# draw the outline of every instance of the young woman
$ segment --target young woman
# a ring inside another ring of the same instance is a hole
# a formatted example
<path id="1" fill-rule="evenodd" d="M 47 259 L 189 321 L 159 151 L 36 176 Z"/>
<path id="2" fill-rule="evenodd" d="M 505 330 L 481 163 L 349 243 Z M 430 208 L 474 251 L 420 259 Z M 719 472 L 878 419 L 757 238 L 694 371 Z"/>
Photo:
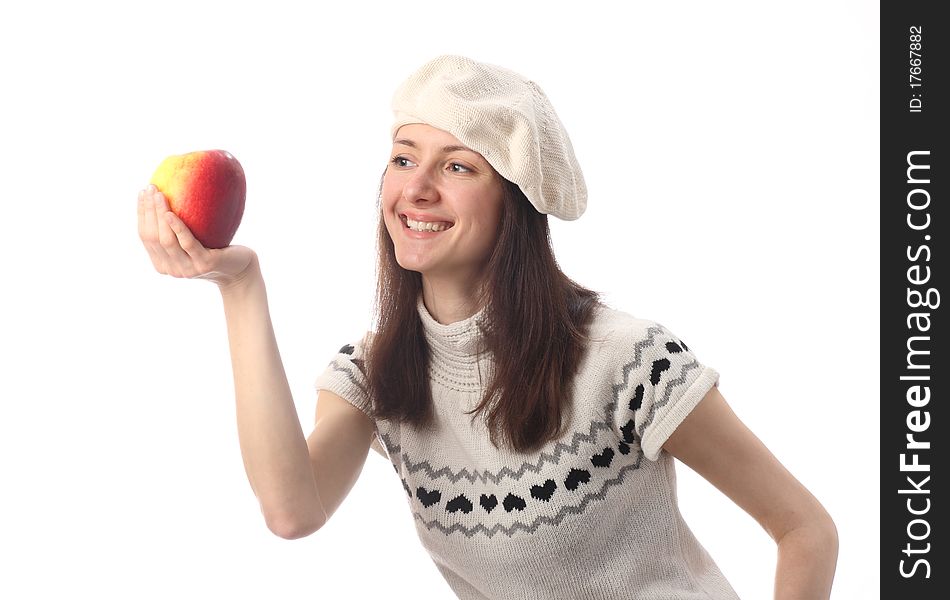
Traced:
<path id="1" fill-rule="evenodd" d="M 718 372 L 700 363 L 684 341 L 659 324 L 610 308 L 559 270 L 550 245 L 547 215 L 573 221 L 583 213 L 587 202 L 584 180 L 565 129 L 539 86 L 511 71 L 458 56 L 441 56 L 412 74 L 395 93 L 392 153 L 382 181 L 379 203 L 377 317 L 373 330 L 343 346 L 320 377 L 315 427 L 307 439 L 300 427 L 271 326 L 263 279 L 255 253 L 240 245 L 212 251 L 201 246 L 151 186 L 139 196 L 139 233 L 158 272 L 178 277 L 204 277 L 218 284 L 224 301 L 234 373 L 240 442 L 247 474 L 271 531 L 288 539 L 310 535 L 328 521 L 354 484 L 371 447 L 392 462 L 406 494 L 421 540 L 451 587 L 462 598 L 736 598 L 735 592 L 682 519 L 676 504 L 674 456 L 701 474 L 759 522 L 778 545 L 775 598 L 829 598 L 837 554 L 836 527 L 821 505 L 735 416 L 718 390 Z"/>

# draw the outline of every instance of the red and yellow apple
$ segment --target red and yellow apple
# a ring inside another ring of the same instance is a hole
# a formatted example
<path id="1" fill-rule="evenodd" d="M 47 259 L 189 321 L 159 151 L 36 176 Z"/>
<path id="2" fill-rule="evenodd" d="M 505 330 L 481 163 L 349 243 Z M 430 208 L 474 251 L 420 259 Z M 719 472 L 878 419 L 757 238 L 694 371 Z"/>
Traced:
<path id="1" fill-rule="evenodd" d="M 221 249 L 229 245 L 240 224 L 244 212 L 246 193 L 246 182 L 243 168 L 234 156 L 224 150 L 206 150 L 171 156 L 162 161 L 150 180 L 166 198 L 170 209 L 175 213 L 205 247 Z"/>

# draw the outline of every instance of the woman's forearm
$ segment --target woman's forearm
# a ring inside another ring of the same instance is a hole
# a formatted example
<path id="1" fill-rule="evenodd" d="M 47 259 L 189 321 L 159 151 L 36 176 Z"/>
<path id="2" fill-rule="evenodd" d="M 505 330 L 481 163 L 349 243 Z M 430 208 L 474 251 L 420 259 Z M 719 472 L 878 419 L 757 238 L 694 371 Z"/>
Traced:
<path id="1" fill-rule="evenodd" d="M 315 483 L 306 440 L 300 424 L 276 341 L 270 316 L 263 278 L 256 258 L 243 281 L 221 290 L 226 318 L 234 380 L 238 433 L 243 461 L 250 485 L 259 502 L 268 527 L 278 536 L 292 538 L 301 530 L 311 531 L 320 526 L 325 518 Z"/>
<path id="2" fill-rule="evenodd" d="M 838 549 L 838 540 L 835 526 L 829 518 L 809 523 L 788 532 L 778 542 L 778 557 L 775 581 L 775 600 L 824 600 L 830 597 L 837 559 Z"/>

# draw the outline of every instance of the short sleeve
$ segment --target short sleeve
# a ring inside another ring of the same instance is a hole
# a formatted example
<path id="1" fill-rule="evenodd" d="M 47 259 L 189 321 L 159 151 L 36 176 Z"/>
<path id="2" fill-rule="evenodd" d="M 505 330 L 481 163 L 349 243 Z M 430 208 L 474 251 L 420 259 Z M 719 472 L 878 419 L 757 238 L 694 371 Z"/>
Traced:
<path id="1" fill-rule="evenodd" d="M 346 344 L 339 349 L 326 368 L 318 377 L 315 382 L 315 389 L 320 390 L 327 390 L 343 398 L 369 416 L 371 405 L 369 397 L 364 361 L 364 339 L 354 344 Z"/>
<path id="2" fill-rule="evenodd" d="M 719 373 L 714 369 L 701 364 L 686 343 L 660 324 L 652 321 L 638 321 L 642 325 L 634 328 L 632 348 L 625 348 L 626 360 L 623 368 L 625 381 L 617 402 L 614 422 L 623 441 L 629 445 L 638 441 L 645 456 L 650 460 L 658 460 L 664 444 L 673 432 L 712 387 L 718 385 Z"/>

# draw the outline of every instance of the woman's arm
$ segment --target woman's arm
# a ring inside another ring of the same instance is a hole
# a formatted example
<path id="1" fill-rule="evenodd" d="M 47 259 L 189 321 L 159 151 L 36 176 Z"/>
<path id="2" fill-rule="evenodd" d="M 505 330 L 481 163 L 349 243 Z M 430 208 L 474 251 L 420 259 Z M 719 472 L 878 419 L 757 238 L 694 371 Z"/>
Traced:
<path id="1" fill-rule="evenodd" d="M 838 549 L 837 531 L 829 514 L 813 495 L 787 471 L 758 438 L 741 422 L 730 408 L 715 385 L 667 440 L 663 448 L 709 481 L 758 521 L 778 545 L 778 558 L 775 581 L 775 600 L 812 600 L 829 598 L 836 565 Z"/>
<path id="2" fill-rule="evenodd" d="M 235 386 L 239 441 L 247 475 L 270 530 L 284 539 L 295 539 L 309 535 L 321 528 L 340 505 L 359 477 L 373 439 L 374 425 L 372 420 L 345 400 L 326 390 L 319 392 L 314 429 L 308 438 L 304 437 L 280 356 L 270 317 L 264 283 L 256 256 L 247 275 L 239 283 L 221 288 L 227 321 Z"/>
<path id="3" fill-rule="evenodd" d="M 180 278 L 201 278 L 217 283 L 223 300 L 234 379 L 238 435 L 245 470 L 269 529 L 283 538 L 296 539 L 320 529 L 344 499 L 358 477 L 373 439 L 374 422 L 345 400 L 327 391 L 319 395 L 314 430 L 305 440 L 273 331 L 264 282 L 258 258 L 250 248 L 234 245 L 221 249 L 205 249 L 183 222 L 168 207 L 166 198 L 152 184 L 140 192 L 138 200 L 138 227 L 141 240 L 158 272 Z"/>
<path id="4" fill-rule="evenodd" d="M 321 527 L 326 518 L 312 469 L 308 447 L 298 416 L 276 342 L 269 311 L 264 281 L 255 255 L 245 277 L 230 285 L 220 287 L 226 318 L 236 397 L 237 426 L 242 457 L 250 485 L 257 498 L 269 529 L 279 536 L 292 539 Z"/>

